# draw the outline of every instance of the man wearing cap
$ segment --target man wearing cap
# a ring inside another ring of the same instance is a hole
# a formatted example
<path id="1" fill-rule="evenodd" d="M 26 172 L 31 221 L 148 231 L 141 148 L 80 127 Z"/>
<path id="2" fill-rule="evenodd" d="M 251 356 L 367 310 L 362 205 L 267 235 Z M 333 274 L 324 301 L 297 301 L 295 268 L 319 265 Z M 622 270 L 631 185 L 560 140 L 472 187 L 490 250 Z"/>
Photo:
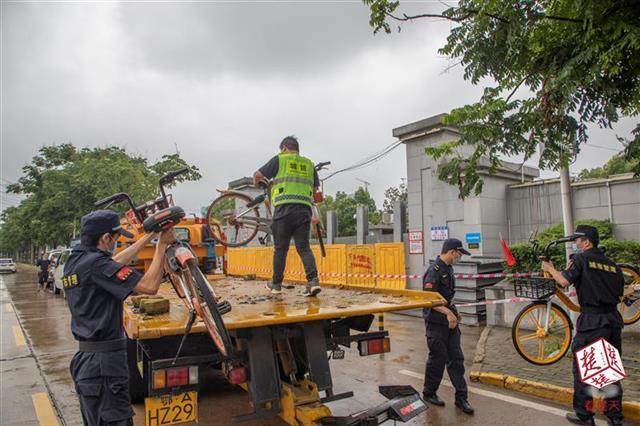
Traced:
<path id="1" fill-rule="evenodd" d="M 71 314 L 71 331 L 80 348 L 71 361 L 70 370 L 80 402 L 84 425 L 132 425 L 132 411 L 129 393 L 129 378 L 125 336 L 123 326 L 123 301 L 133 292 L 140 294 L 156 294 L 163 277 L 163 258 L 166 248 L 174 239 L 173 230 L 161 233 L 155 249 L 155 255 L 147 272 L 143 275 L 126 265 L 157 235 L 153 234 L 145 235 L 135 243 L 112 258 L 118 237 L 122 235 L 132 239 L 132 234 L 122 228 L 117 214 L 109 210 L 98 210 L 85 215 L 81 222 L 81 244 L 73 249 L 65 266 L 62 281 Z"/>
<path id="2" fill-rule="evenodd" d="M 624 280 L 621 270 L 598 248 L 599 236 L 595 227 L 580 224 L 572 236 L 579 251 L 572 258 L 567 270 L 561 272 L 557 271 L 551 262 L 543 262 L 542 267 L 544 271 L 550 273 L 556 282 L 565 288 L 573 283 L 576 289 L 581 310 L 578 319 L 572 350 L 577 351 L 603 337 L 621 352 L 621 331 L 624 324 L 621 314 L 617 311 L 617 306 L 623 294 Z M 582 384 L 576 358 L 573 366 L 574 388 L 573 406 L 575 413 L 569 413 L 566 417 L 572 423 L 584 425 L 594 425 L 593 400 L 591 391 L 596 388 Z M 603 388 L 606 396 L 604 413 L 612 425 L 623 425 L 622 406 L 622 388 L 619 382 Z"/>
<path id="3" fill-rule="evenodd" d="M 441 253 L 429 267 L 423 277 L 423 290 L 437 292 L 446 299 L 448 306 L 443 306 L 422 309 L 425 322 L 427 342 L 429 353 L 426 365 L 423 395 L 426 401 L 437 406 L 444 406 L 445 402 L 440 399 L 436 393 L 443 377 L 445 366 L 455 390 L 455 405 L 467 414 L 474 414 L 474 409 L 469 405 L 467 386 L 464 376 L 464 357 L 461 347 L 461 333 L 458 325 L 460 317 L 453 303 L 455 292 L 455 279 L 452 265 L 458 263 L 463 254 L 470 255 L 458 239 L 452 238 L 443 242 Z"/>

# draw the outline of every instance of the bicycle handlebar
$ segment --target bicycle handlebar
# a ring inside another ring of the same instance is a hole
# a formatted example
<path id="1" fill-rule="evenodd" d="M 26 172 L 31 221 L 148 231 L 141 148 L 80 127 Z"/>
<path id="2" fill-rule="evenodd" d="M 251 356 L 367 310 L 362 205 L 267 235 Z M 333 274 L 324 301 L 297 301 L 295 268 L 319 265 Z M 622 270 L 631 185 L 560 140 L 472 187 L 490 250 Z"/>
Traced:
<path id="1" fill-rule="evenodd" d="M 172 171 L 164 175 L 160 180 L 160 184 L 163 185 L 169 183 L 177 177 L 189 171 L 189 167 L 184 167 L 184 168 L 174 171 Z"/>
<path id="2" fill-rule="evenodd" d="M 188 166 L 183 168 L 169 172 L 160 178 L 159 183 L 161 197 L 157 198 L 156 200 L 147 202 L 137 207 L 136 207 L 131 198 L 128 194 L 123 192 L 115 194 L 95 202 L 94 207 L 106 207 L 126 201 L 141 224 L 146 218 L 143 214 L 144 209 L 153 208 L 153 207 L 164 208 L 168 207 L 168 202 L 164 187 L 166 185 L 172 182 L 177 177 L 189 171 Z"/>
<path id="3" fill-rule="evenodd" d="M 105 207 L 125 201 L 127 201 L 130 206 L 134 208 L 133 202 L 130 197 L 127 193 L 119 193 L 112 195 L 96 202 L 95 201 L 94 207 Z"/>
<path id="4" fill-rule="evenodd" d="M 329 161 L 327 162 L 322 162 L 315 165 L 314 167 L 316 171 L 322 170 L 324 167 L 329 165 L 332 163 Z"/>
<path id="5" fill-rule="evenodd" d="M 545 260 L 550 258 L 549 257 L 549 251 L 554 247 L 560 244 L 572 241 L 574 240 L 574 238 L 570 236 L 566 236 L 559 239 L 552 241 L 546 245 L 543 252 L 543 256 Z M 537 240 L 535 243 L 536 243 L 537 246 Z"/>

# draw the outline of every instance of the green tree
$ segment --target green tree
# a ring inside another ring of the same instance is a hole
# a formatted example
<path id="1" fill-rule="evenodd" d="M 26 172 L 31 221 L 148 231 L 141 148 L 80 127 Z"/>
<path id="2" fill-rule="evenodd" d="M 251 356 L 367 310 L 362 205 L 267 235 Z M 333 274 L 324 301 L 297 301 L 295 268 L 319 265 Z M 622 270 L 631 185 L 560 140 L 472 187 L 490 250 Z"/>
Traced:
<path id="1" fill-rule="evenodd" d="M 390 187 L 384 192 L 385 198 L 383 202 L 383 206 L 382 211 L 389 212 L 393 212 L 395 202 L 399 200 L 406 203 L 408 195 L 406 185 L 403 181 L 398 187 Z"/>
<path id="2" fill-rule="evenodd" d="M 338 236 L 352 236 L 356 234 L 356 213 L 358 205 L 363 205 L 369 207 L 369 222 L 377 225 L 380 221 L 380 212 L 377 211 L 375 202 L 368 192 L 360 186 L 356 191 L 353 196 L 349 196 L 346 192 L 338 191 L 334 197 L 327 195 L 324 201 L 320 206 L 320 211 L 323 222 L 326 227 L 326 212 L 335 210 L 338 222 Z"/>
<path id="3" fill-rule="evenodd" d="M 461 134 L 458 141 L 427 150 L 427 154 L 442 160 L 438 178 L 458 186 L 461 197 L 481 192 L 483 182 L 477 168 L 480 157 L 489 158 L 492 172 L 499 166 L 501 156 L 524 155 L 525 159 L 530 158 L 539 146 L 544 146 L 539 161 L 540 168 L 557 169 L 573 159 L 588 138 L 587 124 L 593 123 L 608 128 L 622 116 L 635 116 L 640 110 L 640 2 L 613 0 L 463 0 L 440 14 L 427 13 L 410 16 L 398 13 L 399 2 L 386 0 L 364 0 L 371 10 L 370 23 L 376 33 L 380 30 L 390 33 L 390 21 L 402 22 L 428 18 L 447 19 L 455 24 L 440 52 L 464 67 L 464 78 L 475 84 L 490 84 L 479 101 L 451 111 L 444 120 L 444 124 L 458 127 Z M 629 159 L 640 159 L 640 122 L 633 132 L 633 139 L 626 142 L 625 156 Z M 473 147 L 472 156 L 464 159 L 456 153 L 456 148 L 463 144 Z M 636 163 L 634 172 L 640 175 L 640 163 Z"/>
<path id="4" fill-rule="evenodd" d="M 579 175 L 579 179 L 600 178 L 605 178 L 612 175 L 632 172 L 637 168 L 640 161 L 640 158 L 636 159 L 629 159 L 621 154 L 616 154 L 607 161 L 603 166 L 590 169 L 583 169 Z"/>
<path id="5" fill-rule="evenodd" d="M 0 250 L 10 251 L 25 247 L 31 244 L 37 246 L 67 244 L 74 233 L 78 234 L 80 228 L 79 219 L 94 208 L 95 201 L 118 192 L 128 192 L 137 203 L 158 196 L 158 179 L 168 171 L 188 166 L 191 170 L 173 183 L 188 180 L 198 180 L 201 176 L 196 166 L 190 166 L 176 154 L 162 156 L 160 161 L 150 164 L 145 158 L 127 153 L 123 148 L 116 147 L 79 149 L 69 144 L 42 147 L 30 163 L 23 168 L 23 174 L 17 183 L 7 187 L 7 192 L 24 194 L 28 197 L 15 208 L 4 210 L 2 217 L 3 222 L 0 231 Z M 127 208 L 122 205 L 114 207 L 123 212 Z"/>

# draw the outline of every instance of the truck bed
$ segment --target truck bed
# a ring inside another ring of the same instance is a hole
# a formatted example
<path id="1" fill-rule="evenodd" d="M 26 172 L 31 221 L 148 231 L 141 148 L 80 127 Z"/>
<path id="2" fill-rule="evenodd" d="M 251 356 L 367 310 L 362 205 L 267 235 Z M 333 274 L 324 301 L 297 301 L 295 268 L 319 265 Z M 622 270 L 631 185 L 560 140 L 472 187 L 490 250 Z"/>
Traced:
<path id="1" fill-rule="evenodd" d="M 322 292 L 316 297 L 304 297 L 302 293 L 305 285 L 296 285 L 291 289 L 283 289 L 283 294 L 273 295 L 265 288 L 265 281 L 246 281 L 238 278 L 227 277 L 217 280 L 210 280 L 211 285 L 217 295 L 231 303 L 232 311 L 224 315 L 223 319 L 229 330 L 337 318 L 445 305 L 445 301 L 438 293 L 409 290 L 399 290 L 368 288 L 344 285 L 322 285 Z M 142 340 L 174 335 L 182 335 L 189 316 L 188 310 L 174 291 L 170 283 L 163 283 L 158 294 L 170 299 L 170 312 L 149 317 L 136 311 L 129 300 L 124 303 L 124 325 L 129 338 Z M 192 333 L 206 332 L 205 325 L 198 320 L 192 329 Z"/>

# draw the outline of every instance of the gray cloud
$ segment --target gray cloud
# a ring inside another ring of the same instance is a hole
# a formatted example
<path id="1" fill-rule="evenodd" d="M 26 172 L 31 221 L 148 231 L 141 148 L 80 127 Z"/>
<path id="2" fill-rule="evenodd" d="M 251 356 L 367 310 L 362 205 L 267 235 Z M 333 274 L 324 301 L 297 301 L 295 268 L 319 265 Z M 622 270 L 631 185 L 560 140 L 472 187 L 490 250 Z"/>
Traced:
<path id="1" fill-rule="evenodd" d="M 451 24 L 433 21 L 404 26 L 401 33 L 372 35 L 366 8 L 359 3 L 2 3 L 2 177 L 14 181 L 41 145 L 71 141 L 78 146 L 103 146 L 112 143 L 153 159 L 178 148 L 185 159 L 201 168 L 204 176 L 200 182 L 181 185 L 176 191 L 177 200 L 194 212 L 215 196 L 215 188 L 225 187 L 227 182 L 251 173 L 275 153 L 281 137 L 295 133 L 301 140 L 303 152 L 317 161 L 331 160 L 337 170 L 393 142 L 390 129 L 477 100 L 482 89 L 463 81 L 459 67 L 443 74 L 448 62 L 435 53 L 445 39 Z M 327 182 L 325 192 L 356 191 L 361 178 L 372 183 L 370 190 L 381 205 L 383 191 L 406 175 L 403 146 L 383 160 L 364 170 L 339 175 Z M 614 152 L 586 148 L 574 168 L 601 164 Z M 619 148 L 612 132 L 598 133 L 593 143 Z M 631 121 L 626 120 L 621 133 L 628 133 Z"/>
<path id="2" fill-rule="evenodd" d="M 349 61 L 365 49 L 394 44 L 394 38 L 374 36 L 368 24 L 368 9 L 358 2 L 329 2 L 301 1 L 295 2 L 198 3 L 182 4 L 178 6 L 174 3 L 140 4 L 124 4 L 120 9 L 121 23 L 127 30 L 127 41 L 146 66 L 199 78 L 205 78 L 227 73 L 247 75 L 257 79 L 280 74 L 296 79 L 302 73 L 323 73 L 330 67 Z"/>

